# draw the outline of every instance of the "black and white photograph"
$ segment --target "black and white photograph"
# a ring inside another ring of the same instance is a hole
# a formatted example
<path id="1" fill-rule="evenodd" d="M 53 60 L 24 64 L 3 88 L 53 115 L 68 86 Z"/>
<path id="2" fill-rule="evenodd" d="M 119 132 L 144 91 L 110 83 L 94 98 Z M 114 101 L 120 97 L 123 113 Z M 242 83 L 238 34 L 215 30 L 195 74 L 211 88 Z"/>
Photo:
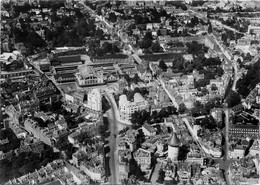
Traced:
<path id="1" fill-rule="evenodd" d="M 0 185 L 260 185 L 260 133 L 259 129 L 260 113 L 260 0 L 0 0 L 1 25 L 0 38 Z"/>

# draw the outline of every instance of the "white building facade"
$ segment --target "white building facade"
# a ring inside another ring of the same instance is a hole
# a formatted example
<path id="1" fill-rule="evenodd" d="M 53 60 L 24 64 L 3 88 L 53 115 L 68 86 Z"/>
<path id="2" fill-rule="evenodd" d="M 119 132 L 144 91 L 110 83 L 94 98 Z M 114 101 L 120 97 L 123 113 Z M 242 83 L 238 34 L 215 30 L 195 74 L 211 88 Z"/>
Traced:
<path id="1" fill-rule="evenodd" d="M 87 104 L 83 104 L 87 107 L 92 110 L 100 112 L 101 110 L 102 112 L 102 96 L 100 90 L 101 89 L 93 89 L 88 93 L 87 100 Z"/>
<path id="2" fill-rule="evenodd" d="M 131 114 L 135 112 L 135 111 L 139 111 L 144 110 L 149 108 L 149 106 L 148 102 L 144 99 L 140 93 L 135 93 L 133 102 L 127 100 L 127 98 L 124 94 L 119 97 L 119 107 L 120 115 L 121 119 L 126 120 L 130 120 L 131 118 Z"/>

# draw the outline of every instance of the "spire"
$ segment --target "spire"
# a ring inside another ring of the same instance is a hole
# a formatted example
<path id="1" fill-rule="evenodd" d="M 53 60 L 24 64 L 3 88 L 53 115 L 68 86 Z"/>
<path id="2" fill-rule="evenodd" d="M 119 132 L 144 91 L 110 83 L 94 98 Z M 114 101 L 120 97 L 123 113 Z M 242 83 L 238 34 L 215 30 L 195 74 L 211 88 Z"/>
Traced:
<path id="1" fill-rule="evenodd" d="M 171 137 L 168 141 L 168 145 L 174 147 L 178 147 L 180 143 L 180 141 L 178 137 L 177 136 L 176 132 L 173 132 L 172 136 Z"/>

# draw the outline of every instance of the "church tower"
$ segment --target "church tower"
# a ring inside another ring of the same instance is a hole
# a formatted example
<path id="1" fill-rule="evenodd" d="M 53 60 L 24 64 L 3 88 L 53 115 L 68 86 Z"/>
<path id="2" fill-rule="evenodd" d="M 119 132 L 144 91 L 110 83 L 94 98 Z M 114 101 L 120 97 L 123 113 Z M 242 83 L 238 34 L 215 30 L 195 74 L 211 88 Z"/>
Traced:
<path id="1" fill-rule="evenodd" d="M 180 140 L 178 138 L 176 134 L 176 132 L 174 132 L 168 141 L 168 158 L 172 160 L 170 161 L 177 161 L 177 159 L 179 151 Z"/>

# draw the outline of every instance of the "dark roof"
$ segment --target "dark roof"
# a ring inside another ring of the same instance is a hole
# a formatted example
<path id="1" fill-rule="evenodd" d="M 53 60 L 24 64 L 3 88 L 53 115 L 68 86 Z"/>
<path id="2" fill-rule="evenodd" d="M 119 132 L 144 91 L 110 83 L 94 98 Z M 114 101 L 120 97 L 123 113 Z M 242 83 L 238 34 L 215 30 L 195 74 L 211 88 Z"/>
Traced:
<path id="1" fill-rule="evenodd" d="M 168 145 L 174 147 L 179 146 L 180 142 L 179 138 L 177 136 L 176 132 L 174 132 L 171 137 L 168 141 Z"/>
<path id="2" fill-rule="evenodd" d="M 143 126 L 144 128 L 150 132 L 154 132 L 155 131 L 154 128 L 149 125 L 150 124 L 145 123 Z"/>
<path id="3" fill-rule="evenodd" d="M 72 73 L 67 73 L 63 74 L 58 74 L 54 75 L 54 78 L 57 79 L 60 77 L 63 78 L 75 78 L 75 75 Z"/>
<path id="4" fill-rule="evenodd" d="M 59 181 L 61 180 L 56 180 L 51 182 L 45 183 L 43 184 L 45 185 L 61 185 L 63 184 Z"/>
<path id="5" fill-rule="evenodd" d="M 128 55 L 122 54 L 112 54 L 112 55 L 98 56 L 93 57 L 93 59 L 124 59 L 128 58 Z"/>
<path id="6" fill-rule="evenodd" d="M 141 56 L 140 57 L 141 59 L 151 61 L 167 60 L 171 60 L 171 62 L 174 57 L 175 59 L 177 55 L 178 56 L 182 55 L 182 53 L 164 53 L 162 54 L 149 54 Z"/>
<path id="7" fill-rule="evenodd" d="M 251 125 L 239 124 L 232 124 L 230 128 L 231 130 L 232 128 L 235 129 L 233 128 L 240 129 L 255 129 L 259 130 L 259 126 L 258 125 L 254 125 L 250 124 Z"/>
<path id="8" fill-rule="evenodd" d="M 242 104 L 238 104 L 240 105 L 237 105 L 231 108 L 231 110 L 235 111 L 239 110 L 244 109 L 243 105 Z"/>
<path id="9" fill-rule="evenodd" d="M 63 63 L 65 63 L 72 62 L 70 63 L 77 62 L 82 62 L 81 57 L 80 55 L 71 55 L 67 56 L 60 56 L 56 59 L 59 61 Z"/>

